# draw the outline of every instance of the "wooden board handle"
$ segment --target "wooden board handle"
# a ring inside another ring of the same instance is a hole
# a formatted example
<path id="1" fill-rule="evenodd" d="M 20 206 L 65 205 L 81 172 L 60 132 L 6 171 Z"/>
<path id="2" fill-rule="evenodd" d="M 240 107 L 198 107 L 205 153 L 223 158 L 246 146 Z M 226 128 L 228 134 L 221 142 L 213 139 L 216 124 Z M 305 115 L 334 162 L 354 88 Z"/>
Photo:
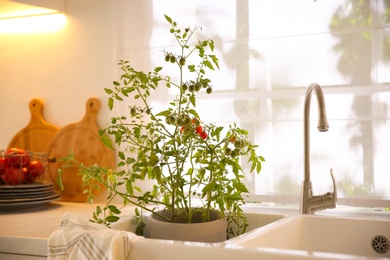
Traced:
<path id="1" fill-rule="evenodd" d="M 88 99 L 86 103 L 86 111 L 84 116 L 80 122 L 78 123 L 80 124 L 87 125 L 91 126 L 89 125 L 97 126 L 97 115 L 101 107 L 101 103 L 99 99 L 95 97 L 92 97 Z"/>
<path id="2" fill-rule="evenodd" d="M 44 104 L 43 100 L 38 98 L 35 98 L 30 101 L 29 106 L 30 111 L 31 115 L 31 120 L 34 121 L 44 121 L 42 115 Z"/>
<path id="3" fill-rule="evenodd" d="M 30 101 L 29 105 L 30 115 L 30 119 L 29 123 L 14 136 L 9 143 L 8 148 L 16 147 L 24 149 L 35 152 L 47 152 L 46 146 L 50 141 L 53 136 L 57 131 L 58 127 L 45 121 L 43 117 L 43 113 L 44 103 L 42 99 L 38 98 L 35 98 Z"/>

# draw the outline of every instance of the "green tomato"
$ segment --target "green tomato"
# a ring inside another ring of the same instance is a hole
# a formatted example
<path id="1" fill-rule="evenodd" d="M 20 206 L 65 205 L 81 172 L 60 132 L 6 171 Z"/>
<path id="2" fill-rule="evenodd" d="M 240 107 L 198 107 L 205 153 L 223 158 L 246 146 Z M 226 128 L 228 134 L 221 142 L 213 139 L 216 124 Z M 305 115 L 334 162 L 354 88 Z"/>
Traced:
<path id="1" fill-rule="evenodd" d="M 184 83 L 184 85 L 183 83 L 181 87 L 182 91 L 186 91 L 188 88 L 188 83 Z"/>
<path id="2" fill-rule="evenodd" d="M 201 83 L 200 82 L 196 82 L 194 85 L 194 89 L 197 93 L 201 88 Z"/>
<path id="3" fill-rule="evenodd" d="M 169 125 L 170 124 L 175 124 L 176 120 L 176 117 L 174 115 L 170 115 L 168 118 Z"/>
<path id="4" fill-rule="evenodd" d="M 225 150 L 225 155 L 229 156 L 230 154 L 231 156 L 232 150 L 228 147 L 226 147 Z"/>
<path id="5" fill-rule="evenodd" d="M 179 62 L 180 66 L 184 66 L 186 62 L 186 59 L 184 57 L 180 57 Z"/>
<path id="6" fill-rule="evenodd" d="M 234 144 L 235 148 L 240 149 L 244 146 L 244 142 L 241 140 L 239 139 L 235 141 Z"/>
<path id="7" fill-rule="evenodd" d="M 189 136 L 191 133 L 192 132 L 190 127 L 185 127 L 183 130 L 182 134 L 184 135 L 182 136 Z"/>

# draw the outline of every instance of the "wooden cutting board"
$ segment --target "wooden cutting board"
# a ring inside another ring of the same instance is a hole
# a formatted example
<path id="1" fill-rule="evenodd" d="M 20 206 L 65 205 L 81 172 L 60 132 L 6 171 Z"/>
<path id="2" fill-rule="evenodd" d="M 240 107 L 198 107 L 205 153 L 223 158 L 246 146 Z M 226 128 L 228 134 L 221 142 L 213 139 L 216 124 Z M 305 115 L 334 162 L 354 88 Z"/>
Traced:
<path id="1" fill-rule="evenodd" d="M 96 98 L 89 98 L 86 104 L 86 111 L 84 116 L 79 122 L 71 124 L 60 129 L 52 139 L 49 145 L 49 157 L 55 157 L 57 162 L 49 164 L 49 174 L 53 182 L 59 190 L 57 180 L 58 174 L 57 169 L 64 165 L 59 159 L 68 155 L 73 151 L 76 160 L 83 163 L 84 165 L 89 166 L 96 164 L 103 167 L 114 167 L 115 163 L 115 156 L 114 151 L 108 148 L 101 143 L 98 134 L 97 114 L 101 106 L 100 100 Z M 63 201 L 87 201 L 87 195 L 83 192 L 87 187 L 82 187 L 82 177 L 78 173 L 78 167 L 64 169 L 62 176 L 62 181 L 65 189 L 61 193 Z M 95 191 L 95 196 L 101 192 Z"/>
<path id="2" fill-rule="evenodd" d="M 8 149 L 14 147 L 24 149 L 32 152 L 47 153 L 47 147 L 52 138 L 59 128 L 56 126 L 45 121 L 42 114 L 43 112 L 44 104 L 43 99 L 35 98 L 30 101 L 29 106 L 31 117 L 30 122 L 13 137 L 8 146 Z"/>

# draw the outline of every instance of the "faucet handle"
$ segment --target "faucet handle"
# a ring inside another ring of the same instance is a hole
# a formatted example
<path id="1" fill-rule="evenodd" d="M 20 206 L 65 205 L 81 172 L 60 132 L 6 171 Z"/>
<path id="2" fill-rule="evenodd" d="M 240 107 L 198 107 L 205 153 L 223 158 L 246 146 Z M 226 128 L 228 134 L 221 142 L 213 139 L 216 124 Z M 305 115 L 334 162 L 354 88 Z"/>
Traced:
<path id="1" fill-rule="evenodd" d="M 330 174 L 332 179 L 333 185 L 333 196 L 334 194 L 336 201 L 337 199 L 337 188 L 335 179 L 333 170 L 331 167 L 330 172 Z"/>
<path id="2" fill-rule="evenodd" d="M 327 208 L 334 208 L 336 207 L 337 197 L 337 188 L 335 179 L 333 169 L 332 170 L 331 168 L 330 173 L 332 179 L 333 185 L 333 192 L 328 192 L 328 193 L 324 195 L 323 199 L 323 203 L 326 209 Z"/>

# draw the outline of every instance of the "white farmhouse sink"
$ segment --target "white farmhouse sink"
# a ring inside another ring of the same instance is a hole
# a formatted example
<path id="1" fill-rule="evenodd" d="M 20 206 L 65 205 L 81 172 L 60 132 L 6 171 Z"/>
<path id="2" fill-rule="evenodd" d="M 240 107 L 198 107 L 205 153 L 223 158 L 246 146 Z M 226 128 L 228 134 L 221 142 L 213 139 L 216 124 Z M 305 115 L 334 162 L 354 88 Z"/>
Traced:
<path id="1" fill-rule="evenodd" d="M 322 253 L 343 254 L 349 255 L 348 259 L 353 256 L 368 257 L 377 257 L 386 258 L 390 257 L 390 220 L 369 219 L 355 218 L 346 218 L 306 215 L 296 215 L 278 221 L 263 228 L 260 228 L 231 241 L 232 245 L 244 248 L 268 248 L 292 250 L 299 251 L 304 251 L 308 254 Z"/>
<path id="2" fill-rule="evenodd" d="M 248 222 L 248 226 L 246 229 L 246 233 L 255 229 L 262 227 L 286 217 L 286 215 L 282 214 L 269 213 L 249 212 L 245 212 L 244 214 L 246 217 Z"/>
<path id="3" fill-rule="evenodd" d="M 270 213 L 248 212 L 244 212 L 244 214 L 247 218 L 248 222 L 248 226 L 246 229 L 246 233 L 252 230 L 262 227 L 279 220 L 285 218 L 286 216 L 285 214 L 277 213 Z M 118 230 L 124 230 L 129 231 L 135 233 L 136 231 L 136 226 L 134 222 L 134 214 L 130 214 L 125 216 L 118 222 L 111 225 L 112 228 Z M 147 224 L 144 231 L 144 235 L 147 239 L 149 236 L 149 230 Z M 150 213 L 146 213 L 145 215 L 144 221 L 148 222 L 148 218 L 150 215 Z M 234 227 L 233 230 L 237 230 Z"/>

